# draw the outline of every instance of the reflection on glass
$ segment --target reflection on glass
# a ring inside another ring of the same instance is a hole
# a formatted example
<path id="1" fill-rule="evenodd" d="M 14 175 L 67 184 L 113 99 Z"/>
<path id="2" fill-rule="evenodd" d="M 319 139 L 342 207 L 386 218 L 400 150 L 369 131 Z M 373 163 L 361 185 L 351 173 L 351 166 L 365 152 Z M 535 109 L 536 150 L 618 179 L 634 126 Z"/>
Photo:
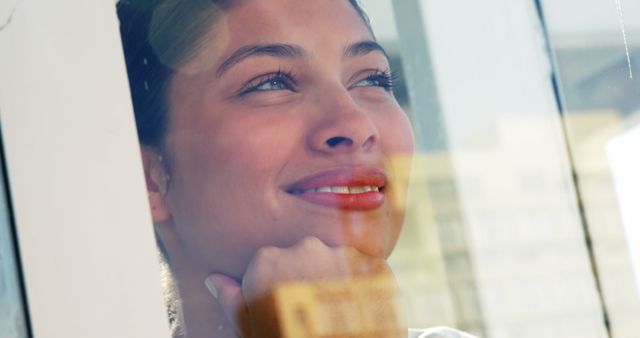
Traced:
<path id="1" fill-rule="evenodd" d="M 626 237 L 632 265 L 636 281 L 636 286 L 640 292 L 640 248 L 635 244 L 640 243 L 640 209 L 637 208 L 637 202 L 640 198 L 640 159 L 634 155 L 640 146 L 640 127 L 637 126 L 623 134 L 612 139 L 606 146 L 607 156 L 611 167 L 612 175 L 614 180 L 624 233 Z"/>
<path id="2" fill-rule="evenodd" d="M 27 338 L 27 324 L 23 302 L 19 273 L 13 239 L 12 226 L 6 199 L 6 190 L 4 186 L 4 180 L 0 180 L 0 337 Z M 3 166 L 0 162 L 0 177 L 3 177 L 2 170 Z"/>
<path id="3" fill-rule="evenodd" d="M 176 336 L 197 337 L 219 336 L 310 337 L 347 336 L 406 337 L 408 333 L 394 276 L 386 262 L 396 243 L 405 216 L 406 192 L 414 145 L 410 121 L 392 92 L 394 59 L 374 38 L 364 12 L 355 1 L 250 0 L 246 1 L 177 0 L 155 1 L 122 0 L 117 6 L 145 170 L 150 206 L 159 245 L 172 287 L 169 291 L 170 316 Z"/>
<path id="4" fill-rule="evenodd" d="M 606 337 L 602 308 L 581 220 L 561 123 L 551 80 L 552 71 L 539 14 L 534 1 L 465 2 L 463 11 L 458 1 L 392 1 L 398 21 L 398 44 L 409 89 L 410 112 L 418 131 L 417 144 L 421 152 L 416 156 L 404 234 L 392 258 L 392 265 L 411 296 L 410 321 L 423 322 L 429 318 L 465 329 L 485 337 Z"/>
<path id="5" fill-rule="evenodd" d="M 627 26 L 629 58 L 620 46 L 618 6 L 609 17 L 591 1 L 594 17 L 605 15 L 604 21 L 583 21 L 575 15 L 584 12 L 584 1 L 543 2 L 543 14 L 533 1 L 468 2 L 463 12 L 455 1 L 362 1 L 371 21 L 370 27 L 354 1 L 232 0 L 149 1 L 121 0 L 118 9 L 152 212 L 160 250 L 168 269 L 170 312 L 176 335 L 191 337 L 226 336 L 276 330 L 298 336 L 387 332 L 394 337 L 407 335 L 401 318 L 405 313 L 410 327 L 454 326 L 485 337 L 606 337 L 605 314 L 614 319 L 613 337 L 632 337 L 638 301 L 629 296 L 635 287 L 603 145 L 636 123 L 638 81 L 629 77 L 629 67 L 636 67 L 636 26 Z M 565 118 L 562 122 L 551 78 L 557 76 Z M 551 65 L 542 19 L 546 21 L 557 63 Z M 396 278 L 405 296 L 406 312 L 397 307 Z M 638 17 L 635 5 L 625 7 L 626 23 Z M 380 295 L 377 305 L 368 304 L 373 294 Z M 578 174 L 577 188 L 571 170 Z M 402 71 L 404 80 L 393 79 Z"/>
<path id="6" fill-rule="evenodd" d="M 637 171 L 630 175 L 638 150 L 630 148 L 633 132 L 640 122 L 640 82 L 638 78 L 640 70 L 640 4 L 636 1 L 591 1 L 542 1 L 553 53 L 556 59 L 556 73 L 567 133 L 585 219 L 593 249 L 595 270 L 599 278 L 603 304 L 606 310 L 612 337 L 619 338 L 636 337 L 639 328 L 637 319 L 640 314 L 640 299 L 633 270 L 634 251 L 637 244 L 630 227 L 636 227 L 626 222 L 623 211 L 628 210 L 629 195 L 637 194 Z"/>

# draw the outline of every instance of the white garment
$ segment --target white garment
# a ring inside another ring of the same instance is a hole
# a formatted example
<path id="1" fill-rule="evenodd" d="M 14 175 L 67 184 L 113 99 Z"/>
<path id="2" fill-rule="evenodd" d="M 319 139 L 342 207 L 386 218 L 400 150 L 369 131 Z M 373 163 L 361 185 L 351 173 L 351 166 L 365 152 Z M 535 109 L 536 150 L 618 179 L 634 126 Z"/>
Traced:
<path id="1" fill-rule="evenodd" d="M 413 329 L 409 329 L 408 338 L 477 338 L 467 333 L 466 333 L 453 329 L 445 327 L 435 327 L 437 328 L 421 329 L 423 330 Z"/>

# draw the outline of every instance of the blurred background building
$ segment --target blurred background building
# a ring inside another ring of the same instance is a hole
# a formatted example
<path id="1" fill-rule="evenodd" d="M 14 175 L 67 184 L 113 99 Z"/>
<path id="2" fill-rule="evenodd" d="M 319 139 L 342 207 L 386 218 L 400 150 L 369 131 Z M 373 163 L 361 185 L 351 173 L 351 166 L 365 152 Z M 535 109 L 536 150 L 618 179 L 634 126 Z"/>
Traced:
<path id="1" fill-rule="evenodd" d="M 389 51 L 394 68 L 401 70 L 403 81 L 396 86 L 396 95 L 413 120 L 421 152 L 415 156 L 407 219 L 401 241 L 391 260 L 405 292 L 412 326 L 450 325 L 487 337 L 635 337 L 639 328 L 635 320 L 640 314 L 640 300 L 626 233 L 606 146 L 640 123 L 640 81 L 631 76 L 634 69 L 640 77 L 640 4 L 626 1 L 492 1 L 475 4 L 457 1 L 364 1 L 378 38 Z M 506 20 L 513 31 L 501 30 Z"/>

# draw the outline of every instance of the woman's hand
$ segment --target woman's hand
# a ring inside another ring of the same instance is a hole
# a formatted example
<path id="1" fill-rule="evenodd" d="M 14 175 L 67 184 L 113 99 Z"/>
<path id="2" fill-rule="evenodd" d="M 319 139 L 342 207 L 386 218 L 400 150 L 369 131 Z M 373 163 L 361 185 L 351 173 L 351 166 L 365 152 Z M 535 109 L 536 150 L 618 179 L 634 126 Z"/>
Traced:
<path id="1" fill-rule="evenodd" d="M 207 284 L 222 306 L 228 318 L 234 325 L 239 335 L 243 337 L 276 337 L 278 329 L 275 324 L 275 318 L 266 318 L 274 315 L 275 309 L 267 307 L 275 305 L 265 301 L 275 288 L 288 282 L 306 282 L 312 284 L 324 281 L 341 280 L 347 282 L 354 277 L 362 277 L 366 276 L 385 277 L 393 280 L 393 276 L 385 260 L 364 255 L 355 249 L 347 246 L 329 247 L 315 237 L 307 237 L 290 248 L 264 247 L 257 252 L 247 269 L 241 286 L 234 280 L 222 275 L 212 275 L 207 280 Z"/>

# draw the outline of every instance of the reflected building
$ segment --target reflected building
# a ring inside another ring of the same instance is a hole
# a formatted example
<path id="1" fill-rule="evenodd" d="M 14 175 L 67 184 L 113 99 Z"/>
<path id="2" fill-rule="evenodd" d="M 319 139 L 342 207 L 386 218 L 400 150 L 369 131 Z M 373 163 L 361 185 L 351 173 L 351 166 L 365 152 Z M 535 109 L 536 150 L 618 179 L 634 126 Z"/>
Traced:
<path id="1" fill-rule="evenodd" d="M 563 133 L 550 134 L 549 122 L 536 118 L 515 118 L 497 123 L 497 142 L 480 144 L 477 148 L 416 155 L 405 230 L 391 262 L 407 295 L 412 326 L 451 325 L 485 337 L 556 337 L 560 335 L 575 337 L 606 337 L 602 324 L 605 319 L 604 309 L 618 321 L 627 317 L 630 322 L 613 325 L 614 337 L 632 338 L 635 334 L 632 319 L 640 313 L 638 301 L 629 296 L 636 293 L 628 252 L 607 162 L 604 145 L 623 128 L 618 114 L 610 112 L 594 112 L 570 116 L 570 125 L 581 126 L 572 130 L 574 143 L 572 156 L 578 184 L 575 189 L 568 156 L 554 146 Z M 595 258 L 589 252 L 589 246 L 594 246 Z M 550 155 L 549 148 L 560 153 Z M 599 288 L 607 297 L 600 297 Z M 556 159 L 565 158 L 567 163 Z"/>

